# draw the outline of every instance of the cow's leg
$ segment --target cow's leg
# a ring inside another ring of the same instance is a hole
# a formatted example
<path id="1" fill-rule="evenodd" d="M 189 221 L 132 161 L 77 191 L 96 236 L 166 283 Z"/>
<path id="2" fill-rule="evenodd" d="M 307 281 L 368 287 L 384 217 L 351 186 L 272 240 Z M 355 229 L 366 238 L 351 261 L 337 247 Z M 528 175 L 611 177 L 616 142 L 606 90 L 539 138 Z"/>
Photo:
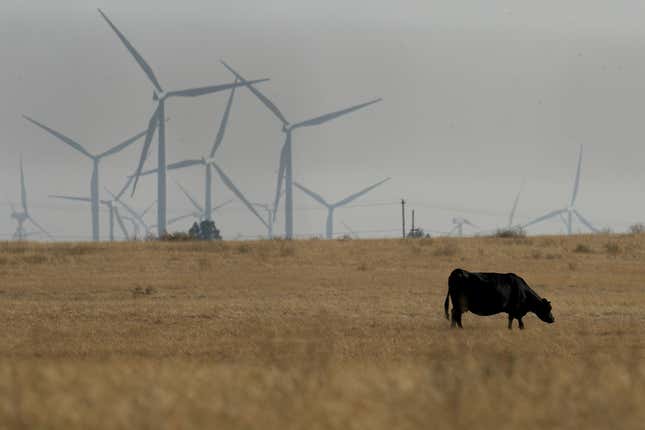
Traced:
<path id="1" fill-rule="evenodd" d="M 453 307 L 452 312 L 452 316 L 451 327 L 455 327 L 455 325 L 459 327 L 459 328 L 463 328 L 461 321 L 461 317 L 462 313 L 460 309 Z"/>
<path id="2" fill-rule="evenodd" d="M 519 318 L 518 319 L 519 329 L 523 330 L 524 328 L 524 324 L 521 317 Z"/>
<path id="3" fill-rule="evenodd" d="M 513 328 L 512 327 L 513 316 L 509 314 L 508 319 L 508 328 L 509 330 Z"/>

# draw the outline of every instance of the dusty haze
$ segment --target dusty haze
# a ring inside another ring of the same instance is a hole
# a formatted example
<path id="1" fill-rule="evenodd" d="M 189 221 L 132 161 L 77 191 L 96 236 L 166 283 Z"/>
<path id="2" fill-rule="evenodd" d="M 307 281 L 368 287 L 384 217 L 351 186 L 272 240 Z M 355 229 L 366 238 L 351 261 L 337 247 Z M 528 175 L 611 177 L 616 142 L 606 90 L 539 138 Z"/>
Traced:
<path id="1" fill-rule="evenodd" d="M 417 211 L 418 224 L 433 232 L 450 230 L 452 216 L 463 216 L 486 229 L 503 225 L 523 177 L 527 181 L 518 210 L 518 220 L 525 221 L 566 205 L 570 196 L 579 144 L 586 145 L 578 209 L 598 227 L 620 231 L 645 218 L 643 155 L 645 95 L 645 53 L 644 7 L 630 1 L 598 2 L 594 1 L 544 2 L 491 1 L 475 5 L 444 1 L 337 1 L 192 1 L 182 5 L 167 1 L 72 1 L 62 2 L 4 0 L 0 6 L 0 93 L 0 128 L 3 132 L 0 172 L 5 216 L 0 216 L 0 235 L 10 236 L 16 228 L 4 198 L 19 201 L 18 158 L 23 152 L 31 213 L 56 236 L 65 239 L 90 238 L 89 206 L 50 200 L 48 193 L 89 195 L 90 161 L 21 119 L 25 113 L 81 142 L 91 152 L 100 152 L 145 128 L 151 109 L 152 86 L 95 9 L 101 6 L 152 66 L 164 87 L 172 89 L 231 81 L 231 75 L 217 62 L 223 57 L 249 78 L 271 77 L 261 88 L 293 122 L 377 97 L 384 97 L 384 102 L 321 127 L 298 131 L 294 136 L 294 179 L 334 201 L 388 175 L 394 179 L 336 215 L 336 233 L 344 232 L 343 220 L 356 231 L 370 230 L 372 236 L 396 235 L 400 225 L 399 199 L 404 196 Z M 247 91 L 238 92 L 224 143 L 218 153 L 223 167 L 252 201 L 272 201 L 282 136 L 277 120 Z M 219 94 L 195 100 L 171 100 L 168 104 L 168 161 L 199 157 L 210 150 L 227 95 Z M 264 234 L 262 225 L 237 202 L 215 219 L 226 237 Z M 296 234 L 323 234 L 326 211 L 295 189 Z M 102 162 L 101 185 L 117 190 L 138 161 L 140 145 Z M 191 209 L 171 179 L 193 188 L 201 201 L 204 178 L 199 168 L 169 174 L 169 218 Z M 155 180 L 145 179 L 132 202 L 141 209 L 155 199 Z M 530 229 L 530 233 L 560 233 L 564 228 L 555 220 Z M 214 187 L 215 203 L 232 197 L 218 182 Z M 107 237 L 107 215 L 102 211 L 102 237 Z M 153 167 L 157 156 L 153 149 L 147 167 Z M 276 233 L 282 233 L 283 221 L 279 216 Z"/>

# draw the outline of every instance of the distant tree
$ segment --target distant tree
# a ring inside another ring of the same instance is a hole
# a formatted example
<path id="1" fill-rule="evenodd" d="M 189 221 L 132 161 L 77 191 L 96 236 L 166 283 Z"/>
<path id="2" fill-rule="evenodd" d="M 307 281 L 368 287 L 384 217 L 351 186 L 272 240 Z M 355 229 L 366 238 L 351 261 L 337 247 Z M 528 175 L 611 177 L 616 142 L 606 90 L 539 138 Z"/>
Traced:
<path id="1" fill-rule="evenodd" d="M 629 232 L 632 234 L 640 234 L 645 233 L 645 224 L 641 223 L 635 223 L 629 227 Z"/>

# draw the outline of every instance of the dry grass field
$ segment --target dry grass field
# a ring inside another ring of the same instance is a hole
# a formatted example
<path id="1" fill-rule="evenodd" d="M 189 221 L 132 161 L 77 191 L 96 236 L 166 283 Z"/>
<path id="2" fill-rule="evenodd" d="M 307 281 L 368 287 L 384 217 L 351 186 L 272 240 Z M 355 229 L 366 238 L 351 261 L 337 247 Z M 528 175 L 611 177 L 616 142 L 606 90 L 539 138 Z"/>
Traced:
<path id="1" fill-rule="evenodd" d="M 645 235 L 619 236 L 599 235 L 513 239 L 485 238 L 415 240 L 277 241 L 201 243 L 32 244 L 0 243 L 0 428 L 301 429 L 539 429 L 641 429 L 645 422 Z M 490 317 L 464 316 L 464 330 L 451 330 L 442 312 L 449 274 L 453 268 L 520 273 L 537 292 L 552 301 L 557 322 L 547 326 L 530 313 L 525 319 L 527 330 L 506 330 L 506 315 Z"/>

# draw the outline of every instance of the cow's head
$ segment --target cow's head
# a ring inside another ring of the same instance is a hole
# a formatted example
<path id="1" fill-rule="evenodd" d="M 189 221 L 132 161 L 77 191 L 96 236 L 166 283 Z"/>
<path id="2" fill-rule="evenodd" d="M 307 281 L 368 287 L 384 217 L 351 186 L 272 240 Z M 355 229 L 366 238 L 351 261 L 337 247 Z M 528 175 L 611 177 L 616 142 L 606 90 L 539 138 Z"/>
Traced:
<path id="1" fill-rule="evenodd" d="M 553 323 L 555 320 L 552 313 L 552 308 L 551 304 L 547 299 L 543 298 L 539 303 L 535 313 L 542 321 L 549 323 Z"/>

